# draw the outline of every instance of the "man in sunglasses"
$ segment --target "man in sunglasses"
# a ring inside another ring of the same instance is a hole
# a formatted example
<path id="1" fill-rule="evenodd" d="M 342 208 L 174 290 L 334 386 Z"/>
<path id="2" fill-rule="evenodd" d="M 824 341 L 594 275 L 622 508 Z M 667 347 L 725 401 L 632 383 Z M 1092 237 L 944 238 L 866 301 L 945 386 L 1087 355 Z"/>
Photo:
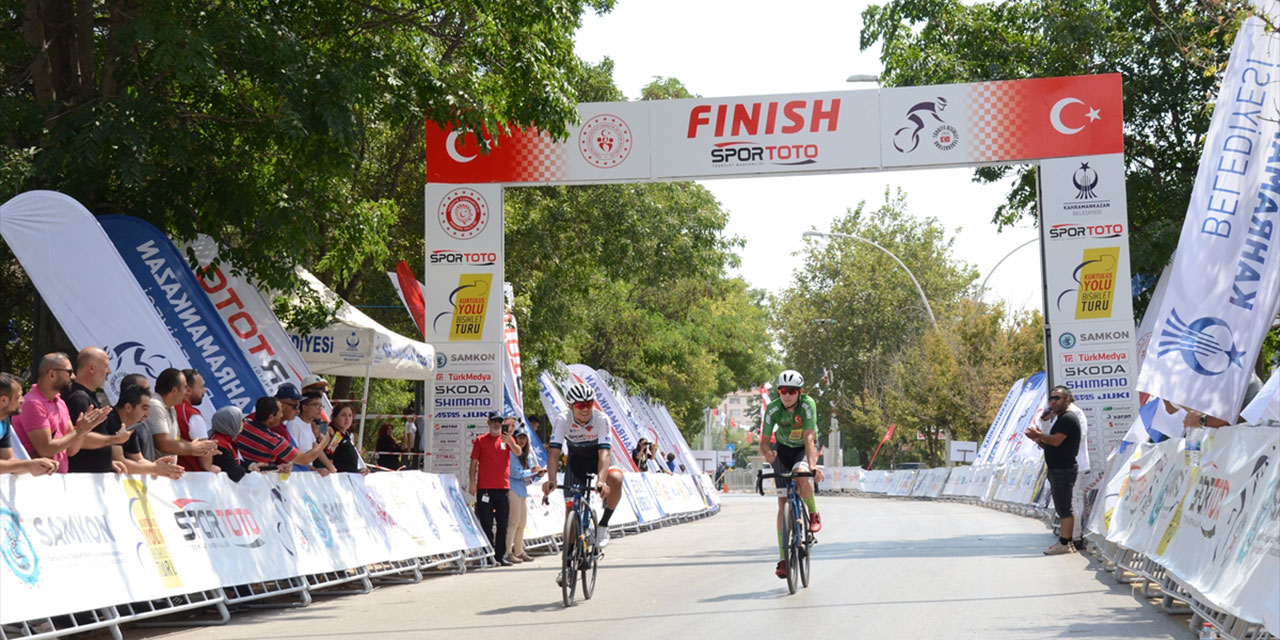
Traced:
<path id="1" fill-rule="evenodd" d="M 622 470 L 610 465 L 609 420 L 603 412 L 595 408 L 596 395 L 593 388 L 583 382 L 571 386 L 566 390 L 565 397 L 571 408 L 555 420 L 548 446 L 547 480 L 543 485 L 543 495 L 548 495 L 555 489 L 561 450 L 567 451 L 565 475 L 565 487 L 571 487 L 582 482 L 586 474 L 595 472 L 605 507 L 597 527 L 597 545 L 603 549 L 609 542 L 608 523 L 622 496 Z M 557 582 L 562 581 L 562 576 L 557 576 Z"/>
<path id="2" fill-rule="evenodd" d="M 1079 420 L 1069 408 L 1073 400 L 1072 392 L 1066 386 L 1055 386 L 1049 391 L 1047 407 L 1040 417 L 1043 428 L 1031 427 L 1025 431 L 1026 436 L 1043 449 L 1052 496 L 1060 521 L 1060 535 L 1058 541 L 1043 552 L 1046 556 L 1073 553 L 1075 549 L 1072 540 L 1074 517 L 1072 509 L 1072 494 L 1078 471 L 1077 456 L 1081 441 L 1081 428 Z"/>
<path id="3" fill-rule="evenodd" d="M 822 481 L 822 471 L 817 468 L 816 427 L 816 402 L 803 392 L 804 378 L 795 369 L 781 372 L 776 382 L 779 395 L 766 407 L 764 429 L 759 446 L 761 454 L 777 473 L 814 471 L 816 481 Z M 775 486 L 779 489 L 777 523 L 780 558 L 774 574 L 781 578 L 787 578 L 783 526 L 786 500 L 785 491 L 789 481 L 775 477 Z M 809 531 L 816 533 L 821 530 L 821 520 L 814 497 L 814 489 L 808 478 L 795 478 L 796 488 L 810 513 Z M 770 432 L 776 442 L 776 448 L 770 445 Z"/>

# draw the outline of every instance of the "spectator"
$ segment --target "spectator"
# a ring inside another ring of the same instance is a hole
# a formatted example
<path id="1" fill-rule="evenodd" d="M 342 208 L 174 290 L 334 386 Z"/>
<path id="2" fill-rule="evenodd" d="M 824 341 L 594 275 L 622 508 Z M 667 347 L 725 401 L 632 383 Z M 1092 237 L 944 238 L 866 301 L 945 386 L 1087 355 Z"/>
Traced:
<path id="1" fill-rule="evenodd" d="M 216 451 L 216 445 L 208 439 L 190 440 L 183 438 L 178 425 L 176 407 L 187 400 L 188 390 L 184 374 L 176 368 L 167 368 L 157 377 L 152 397 L 150 401 L 150 410 L 144 422 L 155 447 L 156 455 L 177 455 L 179 463 L 186 471 L 205 471 L 204 465 L 198 460 L 192 465 L 191 459 L 206 458 L 211 466 L 211 457 Z M 187 463 L 182 462 L 184 456 L 188 457 Z"/>
<path id="2" fill-rule="evenodd" d="M 239 482 L 247 472 L 259 471 L 261 463 L 244 461 L 237 450 L 234 443 L 243 428 L 244 420 L 242 412 L 238 407 L 231 405 L 216 411 L 211 420 L 212 438 L 217 446 L 217 451 L 213 456 L 213 463 L 234 482 Z"/>
<path id="3" fill-rule="evenodd" d="M 155 477 L 163 476 L 172 479 L 181 478 L 185 471 L 177 462 L 175 456 L 164 456 L 153 462 L 142 457 L 140 427 L 150 410 L 151 393 L 148 388 L 132 383 L 120 392 L 114 409 L 104 422 L 94 430 L 96 434 L 115 441 L 111 446 L 94 450 L 83 449 L 70 459 L 70 472 L 108 473 L 114 470 L 118 473 L 149 474 Z"/>
<path id="4" fill-rule="evenodd" d="M 333 408 L 328 397 L 329 389 L 329 384 L 327 380 L 320 375 L 312 373 L 303 378 L 302 383 L 301 394 L 318 393 L 321 397 L 321 408 L 320 415 L 321 419 L 327 423 L 330 422 Z"/>
<path id="5" fill-rule="evenodd" d="M 267 464 L 287 465 L 291 463 L 306 464 L 315 460 L 328 442 L 328 436 L 318 442 L 309 450 L 301 453 L 285 438 L 274 431 L 279 425 L 283 415 L 279 401 L 272 397 L 264 397 L 257 400 L 253 417 L 245 422 L 241 431 L 234 441 L 235 448 L 245 460 Z"/>
<path id="6" fill-rule="evenodd" d="M 542 442 L 547 442 L 549 435 L 543 431 L 543 420 L 537 416 L 526 416 L 526 422 L 531 433 L 535 434 L 540 438 Z"/>
<path id="7" fill-rule="evenodd" d="M 74 379 L 60 395 L 68 410 L 68 418 L 73 424 L 88 410 L 102 408 L 106 403 L 100 396 L 100 388 L 110 372 L 109 357 L 103 349 L 96 347 L 87 347 L 77 354 Z M 132 435 L 116 426 L 114 431 L 106 431 L 113 422 L 109 416 L 105 420 L 86 435 L 78 451 L 68 457 L 68 472 L 122 473 L 126 471 L 122 456 L 118 458 L 113 455 L 114 446 L 124 444 Z"/>
<path id="8" fill-rule="evenodd" d="M 637 470 L 643 472 L 648 470 L 647 465 L 649 454 L 648 440 L 642 437 L 637 444 L 631 453 L 634 464 Z"/>
<path id="9" fill-rule="evenodd" d="M 504 429 L 502 416 L 495 412 L 490 414 L 487 423 L 490 432 L 474 439 L 471 455 L 468 490 L 476 497 L 475 511 L 481 525 L 495 552 L 495 561 L 501 566 L 510 566 L 514 563 L 505 556 L 510 504 L 508 495 L 510 471 L 509 454 L 521 451 L 508 430 Z"/>
<path id="10" fill-rule="evenodd" d="M 321 419 L 323 397 L 321 393 L 313 391 L 305 394 L 301 399 L 297 416 L 287 424 L 287 428 L 295 447 L 301 450 L 310 450 L 319 439 L 329 434 L 329 424 Z M 294 471 L 319 471 L 324 475 L 338 471 L 322 449 L 311 467 L 295 463 Z"/>
<path id="11" fill-rule="evenodd" d="M 674 473 L 676 470 L 676 466 L 675 457 L 674 453 L 668 453 L 666 459 L 666 464 L 669 472 Z"/>
<path id="12" fill-rule="evenodd" d="M 395 454 L 403 451 L 394 436 L 392 423 L 384 422 L 379 424 L 379 430 L 375 448 L 378 452 L 378 465 L 393 470 L 401 468 L 402 464 L 401 457 Z"/>
<path id="13" fill-rule="evenodd" d="M 12 430 L 9 420 L 19 408 L 23 400 L 20 383 L 12 374 L 0 372 L 0 474 L 20 474 L 27 473 L 38 476 L 56 472 L 59 466 L 54 460 L 46 458 L 38 458 L 27 460 L 14 458 L 10 434 Z"/>
<path id="14" fill-rule="evenodd" d="M 1052 498 L 1060 520 L 1060 534 L 1057 542 L 1043 552 L 1047 555 L 1057 555 L 1075 552 L 1072 537 L 1074 519 L 1072 509 L 1072 494 L 1077 474 L 1077 455 L 1081 437 L 1080 424 L 1075 414 L 1068 409 L 1074 398 L 1066 386 L 1056 386 L 1049 391 L 1048 405 L 1040 417 L 1041 427 L 1031 427 L 1026 430 L 1026 435 L 1043 449 Z M 1049 434 L 1044 432 L 1045 427 L 1049 429 Z"/>
<path id="15" fill-rule="evenodd" d="M 510 455 L 510 466 L 509 521 L 507 533 L 506 556 L 513 564 L 534 559 L 526 553 L 523 544 L 523 535 L 527 518 L 528 486 L 539 478 L 545 471 L 530 454 L 529 435 L 525 427 L 516 425 L 516 419 L 508 417 L 504 421 L 504 430 L 510 430 L 513 434 L 513 439 L 520 449 L 518 454 L 513 451 Z"/>
<path id="16" fill-rule="evenodd" d="M 416 412 L 415 404 L 411 403 L 403 410 L 407 419 L 405 423 L 402 442 L 402 450 L 406 452 L 417 451 L 416 438 L 418 431 L 417 421 L 419 417 Z M 413 464 L 412 458 L 403 460 L 405 465 Z"/>
<path id="17" fill-rule="evenodd" d="M 727 471 L 728 467 L 724 461 L 720 461 L 717 465 L 715 473 L 715 480 L 714 485 L 717 490 L 724 491 L 724 485 L 726 480 L 725 475 Z"/>
<path id="18" fill-rule="evenodd" d="M 649 442 L 648 467 L 650 471 L 672 474 L 675 469 L 669 469 L 661 463 L 662 458 L 658 450 L 656 441 Z"/>
<path id="19" fill-rule="evenodd" d="M 140 456 L 147 461 L 156 460 L 160 457 L 155 450 L 154 441 L 147 425 L 143 422 L 140 426 L 134 427 L 133 431 L 137 438 Z M 149 380 L 142 374 L 132 373 L 124 376 L 120 381 L 120 391 L 122 392 L 130 386 L 139 386 L 147 390 L 147 396 L 151 397 L 151 389 Z M 144 419 L 149 413 L 149 400 L 148 402 L 148 411 L 144 413 Z M 126 450 L 126 458 L 130 457 Z"/>
<path id="20" fill-rule="evenodd" d="M 332 442 L 329 449 L 332 461 L 338 471 L 348 473 L 358 472 L 364 475 L 369 473 L 368 467 L 362 461 L 350 431 L 354 423 L 355 408 L 350 404 L 341 404 L 335 407 L 332 426 L 334 431 Z"/>
<path id="21" fill-rule="evenodd" d="M 210 438 L 208 424 L 196 407 L 204 402 L 205 386 L 202 375 L 194 369 L 186 369 L 182 371 L 186 387 L 186 394 L 182 402 L 174 408 L 181 440 L 192 441 Z M 186 456 L 178 459 L 184 468 L 193 471 L 210 471 L 213 464 L 211 455 L 201 458 Z"/>
<path id="22" fill-rule="evenodd" d="M 69 456 L 78 452 L 86 435 L 106 419 L 109 408 L 94 408 L 86 410 L 73 426 L 70 420 L 67 406 L 59 394 L 70 386 L 74 376 L 69 358 L 64 353 L 49 353 L 41 359 L 38 369 L 38 382 L 25 396 L 19 413 L 11 422 L 11 426 L 27 452 L 33 457 L 49 458 L 57 462 L 59 473 L 67 473 Z"/>

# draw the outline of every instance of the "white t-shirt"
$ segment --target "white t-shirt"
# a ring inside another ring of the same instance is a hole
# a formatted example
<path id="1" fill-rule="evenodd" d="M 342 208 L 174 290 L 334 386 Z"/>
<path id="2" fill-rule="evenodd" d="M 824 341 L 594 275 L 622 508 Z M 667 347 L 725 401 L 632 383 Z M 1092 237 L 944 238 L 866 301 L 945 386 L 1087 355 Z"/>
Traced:
<path id="1" fill-rule="evenodd" d="M 1080 424 L 1080 442 L 1076 460 L 1079 473 L 1084 473 L 1090 471 L 1090 460 L 1088 452 L 1088 422 L 1085 414 L 1080 407 L 1073 403 L 1069 405 L 1068 410 L 1075 414 Z"/>
<path id="2" fill-rule="evenodd" d="M 610 428 L 607 416 L 600 410 L 594 409 L 591 419 L 584 425 L 577 423 L 571 410 L 563 413 L 555 420 L 548 447 L 560 448 L 567 451 L 566 442 L 575 446 L 585 446 L 598 445 L 602 448 L 610 448 L 610 442 L 608 436 Z"/>
<path id="3" fill-rule="evenodd" d="M 188 432 L 192 440 L 201 439 L 208 439 L 210 435 L 208 424 L 200 413 L 192 413 L 188 420 Z"/>
<path id="4" fill-rule="evenodd" d="M 152 436 L 163 433 L 168 434 L 173 440 L 178 441 L 182 440 L 175 409 L 166 406 L 160 398 L 153 396 L 150 401 L 150 412 L 144 423 Z"/>
<path id="5" fill-rule="evenodd" d="M 286 428 L 292 437 L 296 447 L 300 453 L 308 451 L 315 445 L 316 439 L 310 423 L 304 422 L 300 417 L 296 417 L 286 422 Z"/>

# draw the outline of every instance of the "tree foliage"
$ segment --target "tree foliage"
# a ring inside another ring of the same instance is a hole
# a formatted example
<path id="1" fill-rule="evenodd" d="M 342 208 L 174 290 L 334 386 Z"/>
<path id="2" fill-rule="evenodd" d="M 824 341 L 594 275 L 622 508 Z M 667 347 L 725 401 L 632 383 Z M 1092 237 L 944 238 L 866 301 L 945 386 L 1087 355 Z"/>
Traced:
<path id="1" fill-rule="evenodd" d="M 917 278 L 938 320 L 934 329 L 908 276 L 894 260 L 869 244 L 836 237 L 806 245 L 803 266 L 782 298 L 773 322 L 790 367 L 801 370 L 819 407 L 821 426 L 833 415 L 840 425 L 845 448 L 861 451 L 864 465 L 891 422 L 899 425 L 877 464 L 887 464 L 904 453 L 909 458 L 941 463 L 941 432 L 949 432 L 954 439 L 980 439 L 1013 380 L 1043 368 L 1042 325 L 1038 314 L 1010 314 L 1001 306 L 991 306 L 969 299 L 978 272 L 951 256 L 952 240 L 935 218 L 918 219 L 908 215 L 905 196 L 900 192 L 872 211 L 863 203 L 833 223 L 832 231 L 872 240 L 897 255 Z M 927 437 L 917 444 L 916 432 Z"/>
<path id="2" fill-rule="evenodd" d="M 1124 75 L 1124 140 L 1129 221 L 1132 237 L 1142 239 L 1131 246 L 1134 274 L 1155 275 L 1170 260 L 1180 232 L 1212 110 L 1212 102 L 1246 3 L 1234 0 L 1014 0 L 972 3 L 956 0 L 893 0 L 864 10 L 861 48 L 881 45 L 882 81 L 887 87 L 1110 73 Z M 1015 172 L 1017 178 L 1005 204 L 992 217 L 1002 226 L 1035 214 L 1036 194 L 1033 168 L 989 167 L 976 170 L 976 180 L 993 181 Z M 1145 306 L 1147 293 L 1137 301 L 1139 313 Z"/>
<path id="3" fill-rule="evenodd" d="M 560 136 L 576 118 L 572 35 L 586 10 L 608 11 L 612 0 L 552 0 L 534 5 L 486 0 L 420 3 L 385 0 L 354 2 L 198 2 L 190 0 L 29 1 L 0 4 L 0 197 L 31 189 L 53 189 L 72 195 L 96 213 L 126 213 L 142 217 L 182 240 L 209 233 L 227 248 L 220 257 L 273 290 L 294 291 L 293 267 L 298 264 L 326 271 L 341 285 L 395 249 L 389 231 L 420 208 L 421 166 L 423 119 L 494 131 L 508 125 L 536 126 Z M 26 313 L 5 311 L 1 326 Z M 315 325 L 324 315 L 311 313 L 301 323 Z"/>

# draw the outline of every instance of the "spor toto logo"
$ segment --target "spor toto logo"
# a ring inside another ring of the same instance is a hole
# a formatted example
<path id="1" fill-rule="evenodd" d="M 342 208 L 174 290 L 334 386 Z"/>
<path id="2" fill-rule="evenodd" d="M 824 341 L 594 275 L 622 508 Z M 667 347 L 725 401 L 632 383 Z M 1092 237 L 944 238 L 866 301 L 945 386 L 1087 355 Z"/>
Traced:
<path id="1" fill-rule="evenodd" d="M 620 165 L 629 155 L 633 143 L 631 129 L 621 118 L 608 114 L 600 114 L 586 121 L 579 131 L 578 146 L 583 158 L 590 164 L 598 168 L 607 169 Z"/>
<path id="2" fill-rule="evenodd" d="M 463 240 L 473 238 L 483 231 L 489 219 L 489 209 L 486 201 L 480 193 L 472 189 L 460 188 L 449 192 L 441 199 L 438 209 L 438 219 L 442 230 L 453 238 Z"/>

